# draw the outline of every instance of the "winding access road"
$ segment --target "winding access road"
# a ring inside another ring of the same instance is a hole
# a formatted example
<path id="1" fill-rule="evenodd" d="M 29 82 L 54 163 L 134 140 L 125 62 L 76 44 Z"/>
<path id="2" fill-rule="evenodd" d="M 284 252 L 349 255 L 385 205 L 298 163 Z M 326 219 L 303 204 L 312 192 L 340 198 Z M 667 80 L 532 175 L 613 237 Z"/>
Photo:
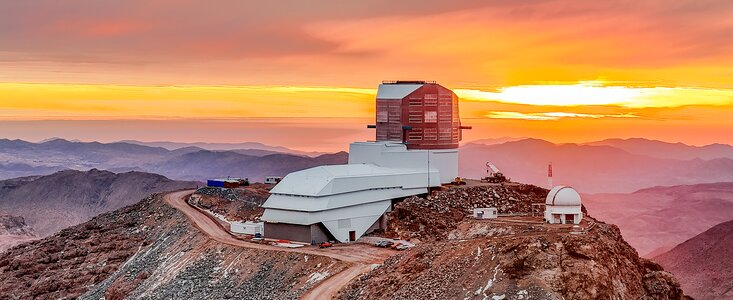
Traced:
<path id="1" fill-rule="evenodd" d="M 193 225 L 210 238 L 221 243 L 233 246 L 271 251 L 291 252 L 330 257 L 348 264 L 348 268 L 336 274 L 330 276 L 304 294 L 300 299 L 330 299 L 335 298 L 339 291 L 356 277 L 369 271 L 372 264 L 380 264 L 395 252 L 363 244 L 352 244 L 325 249 L 319 249 L 311 247 L 293 248 L 283 248 L 270 245 L 254 243 L 236 238 L 227 228 L 208 214 L 190 205 L 186 200 L 192 194 L 194 190 L 186 190 L 169 193 L 163 196 L 166 203 L 184 214 Z"/>

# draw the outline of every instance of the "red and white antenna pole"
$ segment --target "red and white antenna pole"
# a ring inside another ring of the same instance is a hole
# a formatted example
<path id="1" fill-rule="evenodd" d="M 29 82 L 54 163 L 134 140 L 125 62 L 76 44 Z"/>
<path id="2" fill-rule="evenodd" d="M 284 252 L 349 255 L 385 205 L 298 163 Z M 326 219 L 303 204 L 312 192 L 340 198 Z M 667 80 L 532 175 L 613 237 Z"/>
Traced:
<path id="1" fill-rule="evenodd" d="M 552 189 L 553 188 L 552 169 L 552 163 L 551 161 L 548 165 L 548 189 Z"/>

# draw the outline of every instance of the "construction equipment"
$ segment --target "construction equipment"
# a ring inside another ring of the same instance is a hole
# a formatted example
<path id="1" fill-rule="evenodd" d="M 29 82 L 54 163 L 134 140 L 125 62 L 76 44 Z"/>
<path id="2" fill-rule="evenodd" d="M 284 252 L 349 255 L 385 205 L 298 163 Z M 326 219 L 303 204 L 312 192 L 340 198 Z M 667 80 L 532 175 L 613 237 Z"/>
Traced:
<path id="1" fill-rule="evenodd" d="M 450 183 L 452 183 L 454 185 L 466 185 L 467 183 L 464 178 L 460 177 L 455 177 L 454 181 Z"/>
<path id="2" fill-rule="evenodd" d="M 502 183 L 510 181 L 510 179 L 505 176 L 504 175 L 496 166 L 489 162 L 486 163 L 487 171 L 487 176 L 480 179 L 483 181 L 490 183 Z"/>

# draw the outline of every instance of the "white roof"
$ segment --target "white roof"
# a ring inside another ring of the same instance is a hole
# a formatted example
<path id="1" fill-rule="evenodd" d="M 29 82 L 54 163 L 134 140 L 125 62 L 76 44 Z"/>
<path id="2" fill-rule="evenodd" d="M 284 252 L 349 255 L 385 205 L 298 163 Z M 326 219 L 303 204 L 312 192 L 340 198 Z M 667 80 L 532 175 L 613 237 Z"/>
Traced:
<path id="1" fill-rule="evenodd" d="M 556 186 L 551 190 L 547 196 L 546 201 L 546 205 L 561 206 L 581 206 L 581 198 L 578 192 L 572 188 L 567 186 Z"/>
<path id="2" fill-rule="evenodd" d="M 332 165 L 315 167 L 291 173 L 282 179 L 269 193 L 274 194 L 281 194 L 316 197 L 338 194 L 370 189 L 395 187 L 408 188 L 424 187 L 428 173 L 424 170 L 380 167 L 372 164 L 346 164 L 344 165 Z"/>
<path id="3" fill-rule="evenodd" d="M 423 86 L 423 84 L 380 84 L 378 88 L 377 95 L 376 99 L 401 99 Z"/>

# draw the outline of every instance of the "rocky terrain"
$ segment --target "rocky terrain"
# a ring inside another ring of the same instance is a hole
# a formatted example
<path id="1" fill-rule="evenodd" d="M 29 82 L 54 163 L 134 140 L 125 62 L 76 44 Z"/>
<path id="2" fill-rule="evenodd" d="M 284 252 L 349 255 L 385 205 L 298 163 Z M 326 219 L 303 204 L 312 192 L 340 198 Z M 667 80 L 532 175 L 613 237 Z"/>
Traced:
<path id="1" fill-rule="evenodd" d="M 733 299 L 733 221 L 728 221 L 717 225 L 706 231 L 684 242 L 665 253 L 652 258 L 677 277 L 686 293 L 699 300 L 716 299 Z"/>
<path id="2" fill-rule="evenodd" d="M 4 251 L 8 248 L 18 244 L 32 240 L 37 238 L 35 231 L 25 223 L 25 221 L 22 217 L 10 215 L 0 210 L 0 252 Z"/>
<path id="3" fill-rule="evenodd" d="M 261 184 L 256 184 L 246 187 L 233 189 L 229 189 L 212 187 L 204 187 L 197 189 L 193 196 L 189 200 L 192 204 L 224 217 L 229 221 L 253 221 L 259 219 L 264 210 L 261 206 L 269 196 L 269 189 L 273 186 Z"/>
<path id="4" fill-rule="evenodd" d="M 153 196 L 131 206 L 100 215 L 85 223 L 65 229 L 51 237 L 17 246 L 0 255 L 0 299 L 57 299 L 61 298 L 96 299 L 237 299 L 295 299 L 330 274 L 335 274 L 344 268 L 343 264 L 331 258 L 291 253 L 250 249 L 228 246 L 209 239 L 189 223 L 184 215 L 164 203 L 160 196 Z"/>
<path id="5" fill-rule="evenodd" d="M 511 229 L 505 224 L 490 223 L 490 229 L 469 239 L 449 239 L 421 244 L 410 250 L 389 259 L 380 267 L 351 284 L 341 295 L 341 299 L 378 299 L 385 298 L 408 299 L 675 299 L 684 299 L 682 290 L 673 275 L 665 271 L 656 263 L 640 258 L 631 246 L 624 242 L 616 226 L 599 223 L 586 232 L 575 234 L 540 229 L 541 234 L 536 234 L 539 224 L 526 225 L 523 230 Z"/>
<path id="6" fill-rule="evenodd" d="M 501 214 L 531 215 L 531 203 L 543 203 L 547 190 L 527 185 L 458 188 L 435 193 L 426 198 L 413 197 L 397 204 L 390 215 L 386 234 L 422 240 L 415 248 L 388 259 L 383 265 L 353 283 L 339 294 L 342 299 L 639 299 L 684 299 L 683 292 L 675 278 L 656 263 L 639 257 L 634 248 L 624 241 L 617 226 L 599 222 L 589 217 L 579 226 L 546 224 L 538 217 L 524 216 L 506 217 L 491 221 L 468 219 L 468 211 L 474 207 L 495 206 Z"/>
<path id="7" fill-rule="evenodd" d="M 132 172 L 116 174 L 111 172 L 94 169 L 86 172 L 69 170 L 55 173 L 51 175 L 39 177 L 30 177 L 0 181 L 0 209 L 17 216 L 22 216 L 28 224 L 43 238 L 63 228 L 84 222 L 101 213 L 117 209 L 134 203 L 151 193 L 196 187 L 198 183 L 194 182 L 174 181 L 160 175 L 138 172 Z"/>
<path id="8" fill-rule="evenodd" d="M 499 214 L 520 214 L 527 215 L 532 213 L 531 203 L 544 203 L 548 190 L 531 185 L 513 184 L 514 185 L 455 188 L 433 193 L 427 197 L 420 197 L 414 196 L 396 204 L 393 210 L 388 216 L 388 228 L 385 234 L 390 237 L 417 238 L 422 241 L 427 241 L 444 239 L 450 230 L 454 229 L 459 223 L 472 213 L 472 208 L 487 207 L 496 207 Z M 535 213 L 543 213 L 543 208 Z"/>
<path id="9" fill-rule="evenodd" d="M 591 214 L 600 219 L 619 226 L 624 237 L 643 256 L 649 258 L 662 253 L 720 223 L 730 220 L 733 215 L 733 183 L 719 183 L 650 188 L 627 194 L 603 194 L 585 195 L 583 199 L 585 205 Z"/>

